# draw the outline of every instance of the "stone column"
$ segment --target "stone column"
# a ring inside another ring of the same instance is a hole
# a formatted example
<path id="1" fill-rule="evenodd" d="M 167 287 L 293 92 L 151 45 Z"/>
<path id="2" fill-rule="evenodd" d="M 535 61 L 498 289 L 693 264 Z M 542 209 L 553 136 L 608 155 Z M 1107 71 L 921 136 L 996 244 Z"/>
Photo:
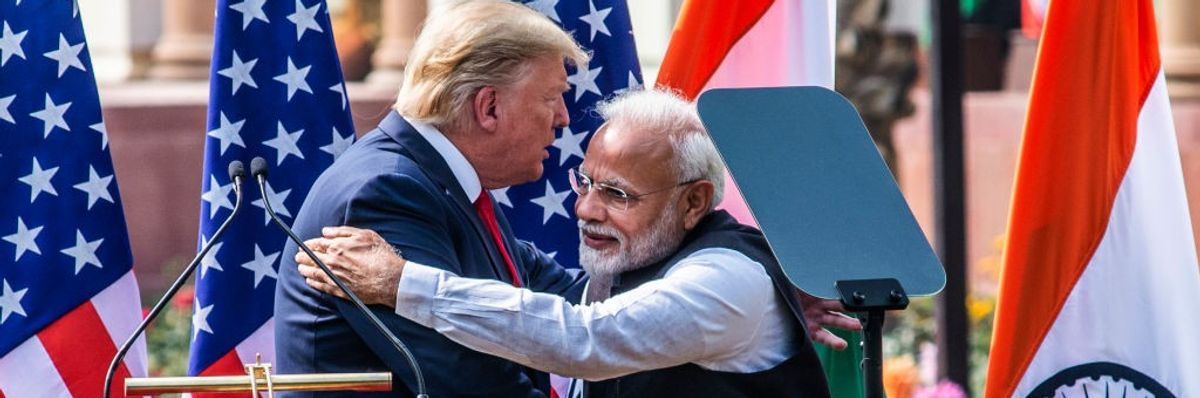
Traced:
<path id="1" fill-rule="evenodd" d="M 159 19 L 162 14 L 160 0 L 80 0 L 78 4 L 88 41 L 88 46 L 97 80 L 101 82 L 117 82 L 144 77 L 148 66 L 150 51 L 159 35 Z"/>
<path id="2" fill-rule="evenodd" d="M 1200 25 L 1195 24 L 1200 15 L 1200 2 L 1193 0 L 1165 0 L 1160 3 L 1162 6 L 1158 13 L 1162 22 L 1160 26 L 1163 66 L 1167 75 L 1168 90 L 1173 97 L 1200 99 Z"/>
<path id="3" fill-rule="evenodd" d="M 149 74 L 151 78 L 179 80 L 205 80 L 209 75 L 209 64 L 213 47 L 213 40 L 215 0 L 163 0 L 163 34 L 153 51 L 153 64 Z"/>
<path id="4" fill-rule="evenodd" d="M 428 12 L 428 5 L 426 0 L 381 0 L 381 38 L 377 49 L 372 57 L 373 70 L 367 78 L 368 82 L 375 84 L 383 84 L 398 85 L 403 79 L 403 73 L 404 67 L 415 40 L 420 27 Z"/>

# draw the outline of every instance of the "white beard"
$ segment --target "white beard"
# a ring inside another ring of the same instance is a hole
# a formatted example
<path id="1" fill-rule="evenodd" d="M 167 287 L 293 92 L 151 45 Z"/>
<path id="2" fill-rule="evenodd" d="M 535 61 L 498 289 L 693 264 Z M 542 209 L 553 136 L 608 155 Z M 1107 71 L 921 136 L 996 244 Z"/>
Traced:
<path id="1" fill-rule="evenodd" d="M 664 217 L 658 219 L 642 239 L 630 239 L 610 226 L 579 221 L 581 240 L 579 248 L 580 265 L 590 276 L 593 283 L 611 281 L 612 276 L 628 271 L 647 266 L 664 258 L 676 251 L 683 238 L 685 231 L 678 227 L 681 216 L 676 212 L 668 211 Z M 591 248 L 583 242 L 583 231 L 614 237 L 619 242 L 615 253 L 605 253 Z"/>

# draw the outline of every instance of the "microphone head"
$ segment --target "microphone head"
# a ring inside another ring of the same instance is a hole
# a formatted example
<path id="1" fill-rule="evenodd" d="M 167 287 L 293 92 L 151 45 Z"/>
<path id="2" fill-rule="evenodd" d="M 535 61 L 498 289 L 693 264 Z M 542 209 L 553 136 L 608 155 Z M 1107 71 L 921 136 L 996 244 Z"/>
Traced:
<path id="1" fill-rule="evenodd" d="M 268 163 L 264 158 L 260 157 L 254 157 L 251 162 L 251 174 L 255 177 L 261 176 L 265 177 L 268 173 Z"/>
<path id="2" fill-rule="evenodd" d="M 236 177 L 245 177 L 245 168 L 243 163 L 239 160 L 235 160 L 229 163 L 228 170 L 228 174 L 231 181 L 236 180 Z"/>

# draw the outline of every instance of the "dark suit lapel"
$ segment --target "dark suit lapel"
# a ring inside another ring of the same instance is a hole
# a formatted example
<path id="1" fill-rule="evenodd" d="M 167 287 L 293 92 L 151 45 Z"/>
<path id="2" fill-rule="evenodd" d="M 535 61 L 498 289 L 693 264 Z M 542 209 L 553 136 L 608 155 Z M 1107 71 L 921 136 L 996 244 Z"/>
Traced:
<path id="1" fill-rule="evenodd" d="M 432 145 L 420 135 L 412 125 L 396 112 L 392 110 L 380 124 L 379 129 L 398 143 L 403 149 L 408 157 L 414 160 L 429 177 L 437 183 L 463 217 L 469 221 L 479 240 L 483 242 L 494 273 L 497 279 L 511 283 L 505 264 L 490 234 L 484 226 L 473 205 L 473 200 L 466 197 L 461 186 L 446 162 Z"/>

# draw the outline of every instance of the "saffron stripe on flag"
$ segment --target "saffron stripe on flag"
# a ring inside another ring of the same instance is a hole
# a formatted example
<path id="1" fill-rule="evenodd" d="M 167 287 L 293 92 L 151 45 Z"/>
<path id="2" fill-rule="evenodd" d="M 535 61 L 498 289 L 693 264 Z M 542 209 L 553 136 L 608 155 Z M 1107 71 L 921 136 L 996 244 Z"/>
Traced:
<path id="1" fill-rule="evenodd" d="M 1199 367 L 1200 343 L 1193 334 L 1200 329 L 1200 317 L 1179 316 L 1200 300 L 1200 280 L 1173 123 L 1159 56 L 1152 2 L 1146 1 L 1051 2 L 1039 52 L 1010 220 L 986 393 L 988 397 L 1026 396 L 1081 396 L 1103 392 L 1110 386 L 1148 396 L 1195 396 L 1200 393 Z"/>
<path id="2" fill-rule="evenodd" d="M 1133 21 L 1120 22 L 1124 14 L 1151 13 L 1146 4 L 1122 3 L 1123 7 L 1053 2 L 1055 17 L 1047 19 L 1038 59 L 1020 155 L 1004 256 L 1004 273 L 997 304 L 996 327 L 991 363 L 1007 366 L 989 366 L 989 384 L 1008 386 L 1006 391 L 988 392 L 1006 396 L 1010 395 L 1097 247 L 1108 224 L 1116 194 L 1135 147 L 1137 116 L 1151 87 L 1159 65 L 1157 46 L 1153 31 Z M 1079 41 L 1083 36 L 1097 40 Z"/>
<path id="3" fill-rule="evenodd" d="M 754 0 L 739 2 L 707 1 L 689 1 L 684 4 L 663 61 L 656 84 L 661 87 L 678 89 L 685 98 L 694 99 L 703 90 L 736 44 L 754 27 L 773 4 L 774 0 Z M 725 21 L 717 24 L 711 21 Z"/>

